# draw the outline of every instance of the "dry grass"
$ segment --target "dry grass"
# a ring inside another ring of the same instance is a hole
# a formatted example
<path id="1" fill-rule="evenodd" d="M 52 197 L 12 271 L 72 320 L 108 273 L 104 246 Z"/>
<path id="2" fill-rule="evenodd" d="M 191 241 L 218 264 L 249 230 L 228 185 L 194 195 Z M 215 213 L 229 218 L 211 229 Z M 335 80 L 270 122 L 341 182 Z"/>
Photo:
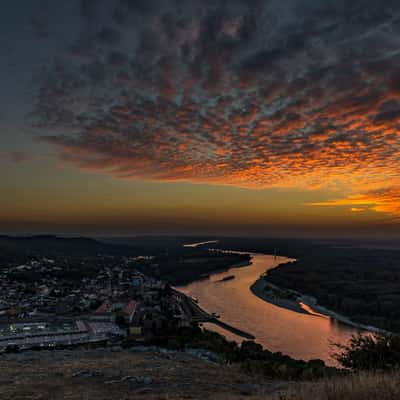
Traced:
<path id="1" fill-rule="evenodd" d="M 284 382 L 261 381 L 256 377 L 252 378 L 244 374 L 236 367 L 225 366 L 201 360 L 183 353 L 136 352 L 127 350 L 112 352 L 105 349 L 84 351 L 27 352 L 15 355 L 3 355 L 0 359 L 0 400 L 145 400 L 181 400 L 185 399 L 218 400 L 253 400 L 264 399 L 278 390 L 287 390 L 288 384 Z M 140 377 L 150 378 L 151 382 L 145 383 Z"/>
<path id="2" fill-rule="evenodd" d="M 355 374 L 350 376 L 330 379 L 328 379 L 320 383 L 306 384 L 301 385 L 294 390 L 293 389 L 287 393 L 278 397 L 281 400 L 400 400 L 400 372 L 394 372 L 392 373 L 367 373 Z"/>
<path id="3" fill-rule="evenodd" d="M 312 383 L 270 381 L 244 375 L 239 369 L 203 361 L 181 353 L 169 353 L 120 351 L 112 352 L 105 349 L 82 351 L 34 352 L 0 357 L 0 400 L 135 400 L 181 400 L 185 399 L 218 400 L 370 400 L 400 400 L 400 372 L 389 374 L 362 374 L 334 378 Z M 137 377 L 151 377 L 151 383 L 146 384 Z"/>

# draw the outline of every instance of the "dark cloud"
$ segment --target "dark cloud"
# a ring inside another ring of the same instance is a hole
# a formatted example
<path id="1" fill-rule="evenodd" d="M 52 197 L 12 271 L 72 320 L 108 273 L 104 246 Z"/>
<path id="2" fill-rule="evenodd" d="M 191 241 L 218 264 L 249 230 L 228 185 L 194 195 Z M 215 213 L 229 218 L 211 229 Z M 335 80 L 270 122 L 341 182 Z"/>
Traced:
<path id="1" fill-rule="evenodd" d="M 102 0 L 80 0 L 80 9 L 81 15 L 84 19 L 89 21 L 95 18 L 97 14 L 97 5 L 102 2 L 100 1 Z"/>
<path id="2" fill-rule="evenodd" d="M 97 37 L 98 41 L 102 44 L 113 46 L 111 45 L 115 45 L 120 41 L 121 35 L 119 31 L 113 28 L 109 27 L 104 27 L 98 32 Z"/>
<path id="3" fill-rule="evenodd" d="M 400 121 L 400 108 L 398 104 L 396 108 L 387 107 L 389 108 L 381 111 L 373 117 L 373 122 L 379 123 L 386 122 L 393 122 Z"/>
<path id="4" fill-rule="evenodd" d="M 117 51 L 113 51 L 109 53 L 108 60 L 109 64 L 113 66 L 120 66 L 126 64 L 129 60 L 128 61 L 128 57 L 125 53 Z"/>
<path id="5" fill-rule="evenodd" d="M 36 100 L 34 113 L 44 133 L 41 138 L 56 147 L 62 160 L 82 168 L 121 177 L 231 184 L 246 187 L 335 187 L 347 184 L 360 190 L 368 185 L 383 186 L 387 177 L 395 183 L 399 181 L 399 112 L 400 88 L 398 47 L 400 43 L 400 4 L 394 2 L 306 0 L 228 1 L 119 0 L 110 3 L 82 1 L 82 12 L 97 28 L 84 34 L 72 46 L 84 53 L 86 58 L 67 59 L 61 71 L 55 67 L 43 81 Z"/>
<path id="6" fill-rule="evenodd" d="M 160 5 L 160 0 L 154 0 L 150 1 L 146 0 L 119 0 L 118 2 L 120 7 L 125 8 L 125 9 L 135 13 L 143 14 L 145 15 L 150 14 L 156 10 L 159 9 Z"/>
<path id="7" fill-rule="evenodd" d="M 46 38 L 49 36 L 49 31 L 48 22 L 46 18 L 38 16 L 34 16 L 30 18 L 30 23 L 32 27 L 33 32 L 37 38 L 41 39 Z"/>

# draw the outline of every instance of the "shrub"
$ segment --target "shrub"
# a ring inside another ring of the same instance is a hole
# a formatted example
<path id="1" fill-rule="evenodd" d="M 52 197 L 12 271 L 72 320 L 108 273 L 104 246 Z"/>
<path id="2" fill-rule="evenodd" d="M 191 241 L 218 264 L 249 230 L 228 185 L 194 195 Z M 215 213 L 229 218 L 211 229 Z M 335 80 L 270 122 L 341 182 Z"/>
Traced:
<path id="1" fill-rule="evenodd" d="M 396 335 L 371 335 L 357 335 L 353 336 L 348 344 L 344 346 L 336 345 L 341 351 L 334 356 L 343 367 L 356 371 L 367 370 L 388 370 L 400 367 L 400 336 Z"/>

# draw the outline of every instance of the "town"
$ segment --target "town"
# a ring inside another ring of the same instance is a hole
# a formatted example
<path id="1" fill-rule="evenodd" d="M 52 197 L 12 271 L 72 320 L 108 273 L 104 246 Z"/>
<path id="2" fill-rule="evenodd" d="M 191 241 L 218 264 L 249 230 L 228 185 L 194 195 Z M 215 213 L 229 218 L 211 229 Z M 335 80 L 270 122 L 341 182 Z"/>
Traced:
<path id="1" fill-rule="evenodd" d="M 186 297 L 172 288 L 165 282 L 149 277 L 138 271 L 137 266 L 152 263 L 151 256 L 125 257 L 102 256 L 97 260 L 95 273 L 89 268 L 82 268 L 80 274 L 74 274 L 74 270 L 69 267 L 67 258 L 58 260 L 43 258 L 21 265 L 3 268 L 0 273 L 0 351 L 8 352 L 36 348 L 49 348 L 87 344 L 101 344 L 118 343 L 125 337 L 141 342 L 168 329 L 190 326 L 193 318 L 193 312 Z"/>

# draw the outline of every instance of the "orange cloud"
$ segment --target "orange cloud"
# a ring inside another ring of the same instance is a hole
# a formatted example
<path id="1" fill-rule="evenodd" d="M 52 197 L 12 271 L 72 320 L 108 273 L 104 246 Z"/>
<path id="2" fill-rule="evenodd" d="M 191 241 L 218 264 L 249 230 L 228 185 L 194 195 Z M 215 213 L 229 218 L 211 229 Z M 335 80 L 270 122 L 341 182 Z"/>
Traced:
<path id="1" fill-rule="evenodd" d="M 36 97 L 34 113 L 44 134 L 40 139 L 51 144 L 61 161 L 82 169 L 125 179 L 138 179 L 170 182 L 175 181 L 237 186 L 252 189 L 275 188 L 294 188 L 302 190 L 329 189 L 338 193 L 338 199 L 314 204 L 320 206 L 345 206 L 356 212 L 371 210 L 397 215 L 399 201 L 396 192 L 400 184 L 400 78 L 397 40 L 382 41 L 383 31 L 368 29 L 365 24 L 349 23 L 360 19 L 347 17 L 333 23 L 342 14 L 320 11 L 305 22 L 296 19 L 292 29 L 277 27 L 271 44 L 260 27 L 270 25 L 257 20 L 271 14 L 259 10 L 271 2 L 246 2 L 241 0 L 229 6 L 196 6 L 196 13 L 191 10 L 191 2 L 182 2 L 179 14 L 161 15 L 163 7 L 154 7 L 149 29 L 139 29 L 132 41 L 134 29 L 120 29 L 121 43 L 133 43 L 125 56 L 114 54 L 109 63 L 99 47 L 88 53 L 86 59 L 71 59 L 61 68 L 57 64 L 44 79 Z M 347 8 L 351 15 L 357 8 Z"/>
<path id="2" fill-rule="evenodd" d="M 355 212 L 359 212 L 367 210 L 371 210 L 376 212 L 390 214 L 396 216 L 400 216 L 400 187 L 388 187 L 358 195 L 353 195 L 343 198 L 319 202 L 307 203 L 308 206 L 338 207 L 351 206 L 351 211 Z"/>

